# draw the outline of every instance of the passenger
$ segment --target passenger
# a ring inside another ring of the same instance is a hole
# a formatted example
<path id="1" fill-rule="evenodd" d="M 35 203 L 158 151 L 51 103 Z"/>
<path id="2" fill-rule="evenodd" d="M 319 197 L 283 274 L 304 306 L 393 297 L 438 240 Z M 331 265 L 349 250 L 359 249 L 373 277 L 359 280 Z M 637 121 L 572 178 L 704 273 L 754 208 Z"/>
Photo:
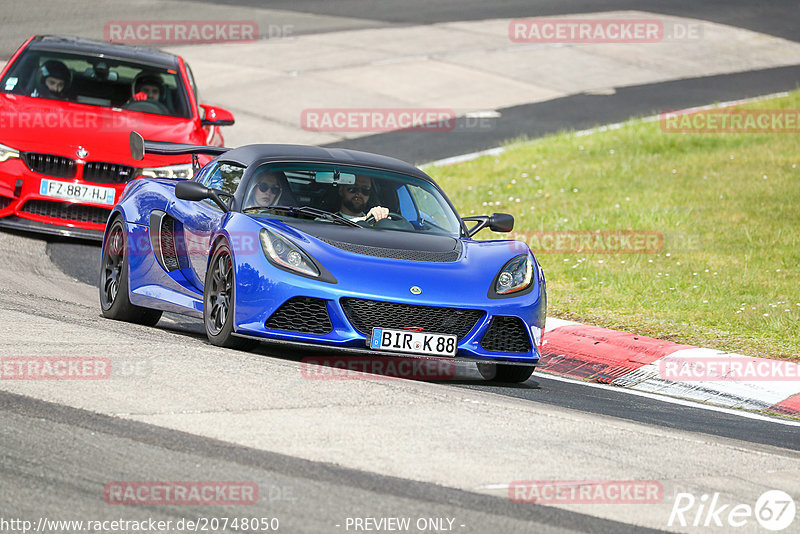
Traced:
<path id="1" fill-rule="evenodd" d="M 293 205 L 290 199 L 291 197 L 288 181 L 283 173 L 279 171 L 275 171 L 259 170 L 251 181 L 252 184 L 245 203 L 245 208 L 278 205 Z"/>

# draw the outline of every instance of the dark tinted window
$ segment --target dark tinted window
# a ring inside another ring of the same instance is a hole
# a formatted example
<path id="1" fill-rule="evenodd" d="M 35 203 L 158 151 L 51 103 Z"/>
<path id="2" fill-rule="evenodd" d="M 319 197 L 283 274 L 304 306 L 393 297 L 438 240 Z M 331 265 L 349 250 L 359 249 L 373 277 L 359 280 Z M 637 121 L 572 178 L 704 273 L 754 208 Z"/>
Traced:
<path id="1" fill-rule="evenodd" d="M 186 118 L 191 117 L 187 96 L 180 75 L 172 69 L 161 69 L 130 62 L 84 55 L 28 50 L 17 59 L 0 83 L 0 92 L 57 100 L 63 100 L 96 106 L 121 108 L 133 111 Z M 134 96 L 134 89 L 139 91 L 139 101 Z M 142 99 L 142 95 L 148 93 L 151 98 Z M 152 87 L 156 88 L 158 94 L 155 98 Z"/>

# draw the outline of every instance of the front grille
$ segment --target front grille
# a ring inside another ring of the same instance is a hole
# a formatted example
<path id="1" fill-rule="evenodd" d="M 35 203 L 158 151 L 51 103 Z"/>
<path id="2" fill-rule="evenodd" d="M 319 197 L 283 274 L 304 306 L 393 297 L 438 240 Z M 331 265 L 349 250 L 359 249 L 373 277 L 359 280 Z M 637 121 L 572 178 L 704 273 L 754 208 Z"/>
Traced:
<path id="1" fill-rule="evenodd" d="M 75 178 L 76 165 L 73 159 L 51 154 L 33 153 L 23 153 L 23 158 L 29 169 L 35 172 L 49 176 L 61 178 Z"/>
<path id="2" fill-rule="evenodd" d="M 530 352 L 531 348 L 530 340 L 524 322 L 518 317 L 495 316 L 492 319 L 489 327 L 480 344 L 485 350 L 493 352 L 513 352 L 517 353 Z"/>
<path id="3" fill-rule="evenodd" d="M 350 298 L 343 298 L 340 303 L 348 319 L 359 332 L 365 335 L 370 335 L 373 328 L 386 328 L 403 329 L 412 327 L 419 328 L 432 333 L 455 334 L 459 340 L 468 334 L 478 320 L 484 315 L 484 311 L 466 309 L 412 305 Z"/>
<path id="4" fill-rule="evenodd" d="M 323 335 L 331 332 L 333 328 L 328 312 L 325 300 L 307 297 L 293 297 L 280 306 L 265 323 L 266 327 L 272 329 Z"/>
<path id="5" fill-rule="evenodd" d="M 430 262 L 454 262 L 458 260 L 461 254 L 461 244 L 457 241 L 458 244 L 456 250 L 444 252 L 437 252 L 402 249 L 396 249 L 364 245 L 325 239 L 321 239 L 323 242 L 340 249 L 357 254 L 403 260 L 411 261 Z"/>
<path id="6" fill-rule="evenodd" d="M 78 204 L 41 200 L 30 200 L 24 204 L 21 211 L 42 216 L 70 220 L 78 222 L 102 224 L 106 223 L 111 211 L 110 209 L 103 208 Z"/>
<path id="7" fill-rule="evenodd" d="M 14 200 L 15 199 L 0 196 L 0 210 L 4 209 L 10 205 Z"/>
<path id="8" fill-rule="evenodd" d="M 103 162 L 87 162 L 84 166 L 83 175 L 83 179 L 88 182 L 109 184 L 125 184 L 133 178 L 136 169 L 133 167 L 119 164 Z"/>

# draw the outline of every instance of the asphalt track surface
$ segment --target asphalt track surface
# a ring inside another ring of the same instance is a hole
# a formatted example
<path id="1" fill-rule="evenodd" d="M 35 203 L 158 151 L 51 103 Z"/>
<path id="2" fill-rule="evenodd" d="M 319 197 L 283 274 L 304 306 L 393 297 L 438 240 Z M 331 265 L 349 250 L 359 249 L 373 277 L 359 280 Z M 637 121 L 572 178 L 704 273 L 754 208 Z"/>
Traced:
<path id="1" fill-rule="evenodd" d="M 109 509 L 98 497 L 98 481 L 175 479 L 201 465 L 209 480 L 254 479 L 274 493 L 247 514 L 280 516 L 291 532 L 328 532 L 347 516 L 382 516 L 417 515 L 455 517 L 466 526 L 491 526 L 495 532 L 647 532 L 643 528 L 544 506 L 517 506 L 505 499 L 359 471 L 233 445 L 151 425 L 124 420 L 7 393 L 0 393 L 0 416 L 3 433 L 0 494 L 4 516 L 35 517 L 45 508 L 60 513 L 60 518 L 102 516 Z M 495 146 L 502 140 L 522 136 L 534 137 L 565 129 L 578 129 L 644 115 L 664 109 L 688 107 L 794 89 L 800 81 L 800 66 L 621 89 L 611 96 L 580 95 L 554 101 L 506 109 L 489 133 L 442 136 L 440 142 L 431 143 L 418 133 L 406 139 L 395 133 L 355 139 L 348 146 L 392 155 L 411 161 L 422 162 Z M 362 2 L 346 0 L 335 2 L 270 2 L 269 7 L 309 13 L 357 17 L 375 24 L 412 24 L 623 9 L 628 8 L 708 19 L 798 41 L 797 22 L 799 2 L 672 2 L 668 7 L 659 2 L 542 2 Z M 491 386 L 465 380 L 448 386 L 478 390 L 660 427 L 672 428 L 797 451 L 800 447 L 798 428 L 571 383 L 536 376 L 520 386 Z M 93 285 L 97 279 L 98 246 L 49 238 L 48 255 L 69 275 Z M 124 515 L 129 519 L 151 516 L 163 519 L 209 515 L 208 509 L 127 508 Z M 199 336 L 199 323 L 186 319 L 174 335 Z M 263 5 L 259 2 L 231 1 L 236 6 Z M 46 458 L 44 465 L 30 458 Z M 314 513 L 309 513 L 309 503 L 314 503 Z M 232 517 L 238 510 L 225 509 Z"/>
<path id="2" fill-rule="evenodd" d="M 586 128 L 654 114 L 667 109 L 679 109 L 791 90 L 800 86 L 800 68 L 794 66 L 620 88 L 610 95 L 583 94 L 500 110 L 501 118 L 491 120 L 488 128 L 447 134 L 394 132 L 368 136 L 330 145 L 380 153 L 419 163 L 498 146 L 505 140 L 523 137 L 533 138 L 560 131 Z M 634 8 L 673 15 L 688 16 L 738 26 L 799 41 L 800 31 L 795 23 L 800 2 L 763 3 L 754 8 L 750 2 L 678 2 L 665 6 L 658 1 L 627 2 L 506 2 L 498 3 L 446 1 L 442 2 L 368 2 L 347 0 L 336 2 L 269 2 L 270 8 L 372 20 L 378 23 L 420 24 L 484 18 L 538 16 Z M 784 447 L 800 450 L 800 434 L 793 428 L 716 412 L 667 404 L 654 400 L 611 391 L 601 391 L 538 377 L 519 387 L 494 387 L 492 392 L 635 421 Z M 68 275 L 94 286 L 99 276 L 98 245 L 78 241 L 51 239 L 47 255 Z M 241 6 L 263 5 L 257 1 L 229 0 L 225 4 Z"/>
<path id="3" fill-rule="evenodd" d="M 399 2 L 362 0 L 308 0 L 300 2 L 289 0 L 272 0 L 266 4 L 271 8 L 315 14 L 357 18 L 378 23 L 409 24 L 433 24 L 443 22 L 504 18 L 536 17 L 633 9 L 676 16 L 686 16 L 739 27 L 792 40 L 800 39 L 800 28 L 796 22 L 800 1 L 755 2 L 748 0 L 712 0 L 708 1 L 684 0 L 665 2 L 661 0 L 557 0 L 506 0 L 491 2 L 476 0 L 411 0 Z M 238 6 L 264 7 L 265 3 L 258 0 L 199 0 L 208 3 Z"/>
<path id="4" fill-rule="evenodd" d="M 103 493 L 96 480 L 179 480 L 201 464 L 208 480 L 251 480 L 260 483 L 259 503 L 246 507 L 248 517 L 278 517 L 285 532 L 330 532 L 344 529 L 334 528 L 345 523 L 345 517 L 413 517 L 423 510 L 426 517 L 447 517 L 456 519 L 454 531 L 483 533 L 488 524 L 497 532 L 612 532 L 619 533 L 655 531 L 545 506 L 517 505 L 506 499 L 358 471 L 234 445 L 141 423 L 125 421 L 8 393 L 0 393 L 0 423 L 9 433 L 0 474 L 4 482 L 21 489 L 11 508 L 3 509 L 4 517 L 38 517 L 42 512 L 41 495 L 46 492 L 49 500 L 67 503 L 61 518 L 106 517 L 108 506 L 97 497 Z M 124 516 L 130 520 L 155 519 L 176 521 L 182 518 L 209 517 L 235 517 L 242 514 L 234 506 L 214 508 L 213 514 L 201 507 L 153 507 L 127 507 Z M 66 468 L 43 477 L 39 467 L 28 461 L 31 456 L 42 458 L 58 454 Z M 116 451 L 131 449 L 132 442 L 137 452 L 134 461 Z M 90 445 L 89 451 L 75 445 Z"/>

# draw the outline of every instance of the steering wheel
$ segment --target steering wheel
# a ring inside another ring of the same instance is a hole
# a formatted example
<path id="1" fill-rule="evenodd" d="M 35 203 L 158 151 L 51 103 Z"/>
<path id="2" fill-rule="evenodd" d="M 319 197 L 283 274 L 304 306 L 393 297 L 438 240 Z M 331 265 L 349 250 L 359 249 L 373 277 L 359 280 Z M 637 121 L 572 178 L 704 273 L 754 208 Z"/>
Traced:
<path id="1" fill-rule="evenodd" d="M 140 101 L 132 100 L 123 105 L 122 108 L 128 110 L 156 114 L 167 115 L 170 113 L 167 107 L 160 102 L 152 100 L 144 100 Z"/>
<path id="2" fill-rule="evenodd" d="M 403 221 L 407 220 L 403 216 L 395 212 L 389 212 L 387 218 L 381 220 Z M 381 221 L 375 221 L 375 217 L 371 214 L 365 218 L 363 221 L 371 225 L 373 225 Z"/>
<path id="3" fill-rule="evenodd" d="M 366 223 L 375 228 L 380 228 L 400 230 L 415 230 L 414 226 L 403 216 L 395 212 L 389 212 L 388 217 L 380 220 L 381 221 L 376 221 L 372 215 L 368 216 L 365 220 Z"/>

